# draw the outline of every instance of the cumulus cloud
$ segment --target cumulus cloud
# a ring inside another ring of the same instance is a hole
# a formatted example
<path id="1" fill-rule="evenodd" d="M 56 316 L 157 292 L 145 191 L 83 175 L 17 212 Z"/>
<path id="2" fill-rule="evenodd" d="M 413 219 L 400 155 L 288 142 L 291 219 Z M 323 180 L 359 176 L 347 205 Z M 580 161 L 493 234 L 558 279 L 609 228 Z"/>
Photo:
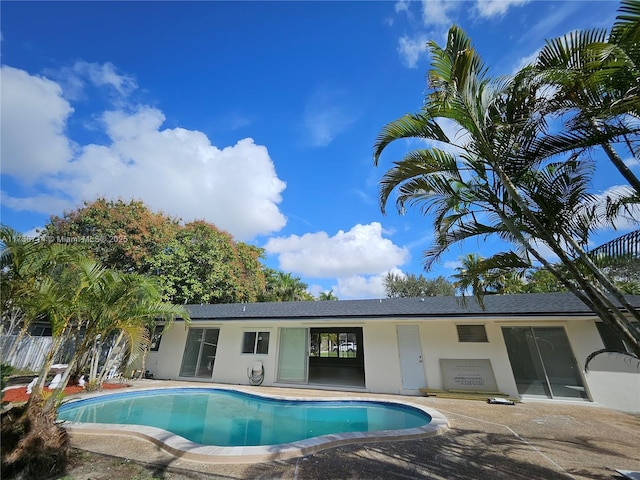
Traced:
<path id="1" fill-rule="evenodd" d="M 346 91 L 337 88 L 319 87 L 311 96 L 305 105 L 304 116 L 304 124 L 308 134 L 312 146 L 319 147 L 323 147 L 328 145 L 333 141 L 335 137 L 344 132 L 355 122 L 356 116 L 350 107 L 349 96 Z"/>
<path id="2" fill-rule="evenodd" d="M 354 299 L 377 298 L 386 298 L 386 294 L 383 281 L 387 273 L 371 276 L 363 276 L 359 275 L 346 278 L 339 278 L 337 284 L 334 288 L 334 294 L 340 299 Z"/>
<path id="3" fill-rule="evenodd" d="M 74 110 L 62 96 L 62 89 L 58 84 L 44 77 L 30 75 L 25 71 L 3 65 L 0 70 L 2 78 L 0 89 L 0 105 L 2 112 L 0 153 L 2 160 L 2 172 L 13 177 L 22 182 L 27 183 L 33 182 L 43 176 L 57 173 L 72 159 L 73 144 L 65 135 L 67 120 Z"/>
<path id="4" fill-rule="evenodd" d="M 449 15 L 449 12 L 457 7 L 457 3 L 449 0 L 423 0 L 422 5 L 423 21 L 425 25 L 449 25 L 453 22 Z"/>
<path id="5" fill-rule="evenodd" d="M 60 86 L 49 80 L 34 76 L 20 70 L 3 67 L 2 104 L 3 115 L 2 130 L 3 173 L 22 180 L 29 186 L 33 186 L 36 179 L 48 192 L 20 198 L 3 192 L 3 204 L 14 209 L 60 214 L 63 209 L 79 205 L 82 200 L 91 200 L 97 197 L 142 199 L 151 208 L 187 220 L 202 218 L 215 224 L 241 240 L 248 240 L 258 235 L 279 231 L 287 222 L 278 207 L 286 184 L 278 178 L 273 162 L 266 148 L 247 138 L 221 149 L 213 145 L 203 132 L 180 128 L 162 129 L 165 118 L 160 110 L 146 106 L 108 111 L 101 116 L 101 125 L 109 139 L 105 143 L 79 146 L 72 156 L 71 142 L 64 134 L 64 123 L 73 110 L 62 97 Z M 95 74 L 106 83 L 125 92 L 127 86 L 110 75 L 110 69 Z"/>
<path id="6" fill-rule="evenodd" d="M 428 39 L 427 35 L 418 35 L 420 36 L 412 37 L 404 36 L 399 39 L 397 50 L 400 56 L 402 64 L 409 68 L 417 68 L 420 59 L 428 56 L 428 52 L 426 46 Z"/>
<path id="7" fill-rule="evenodd" d="M 491 18 L 504 15 L 512 6 L 521 6 L 529 2 L 529 0 L 477 0 L 476 5 L 476 10 L 479 16 L 485 18 Z"/>
<path id="8" fill-rule="evenodd" d="M 409 256 L 409 251 L 405 248 L 397 246 L 390 240 L 382 237 L 381 223 L 373 222 L 367 225 L 356 225 L 347 232 L 341 230 L 331 237 L 325 232 L 310 233 L 300 236 L 279 237 L 270 239 L 265 246 L 267 253 L 278 255 L 280 269 L 311 277 L 323 278 L 336 277 L 344 278 L 357 275 L 378 274 L 405 263 Z"/>

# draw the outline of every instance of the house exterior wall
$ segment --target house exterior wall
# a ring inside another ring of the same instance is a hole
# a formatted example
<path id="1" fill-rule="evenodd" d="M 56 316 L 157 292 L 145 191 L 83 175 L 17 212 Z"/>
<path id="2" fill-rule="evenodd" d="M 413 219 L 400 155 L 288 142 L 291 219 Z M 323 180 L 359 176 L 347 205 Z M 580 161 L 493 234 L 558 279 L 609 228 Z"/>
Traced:
<path id="1" fill-rule="evenodd" d="M 247 371 L 257 359 L 263 363 L 265 372 L 263 386 L 278 385 L 277 376 L 280 328 L 308 328 L 332 326 L 357 326 L 362 328 L 366 390 L 370 392 L 396 394 L 419 393 L 403 391 L 397 330 L 397 325 L 418 325 L 423 359 L 423 365 L 427 388 L 443 389 L 443 382 L 440 359 L 486 359 L 490 361 L 499 391 L 518 397 L 518 392 L 501 329 L 506 326 L 564 327 L 580 371 L 584 373 L 584 363 L 587 356 L 603 346 L 593 318 L 571 319 L 538 318 L 534 319 L 502 318 L 498 320 L 476 319 L 407 319 L 396 318 L 388 320 L 381 319 L 332 321 L 262 320 L 242 320 L 224 321 L 194 320 L 192 328 L 219 328 L 220 332 L 212 379 L 198 379 L 179 376 L 187 335 L 183 322 L 177 322 L 162 338 L 158 352 L 150 352 L 147 365 L 157 379 L 178 379 L 235 384 L 249 384 Z M 582 375 L 588 396 L 599 405 L 624 411 L 640 413 L 640 373 L 637 368 L 617 357 L 596 359 L 588 373 Z M 270 331 L 269 352 L 264 355 L 242 354 L 242 340 L 244 331 Z M 484 324 L 488 342 L 459 342 L 456 324 Z"/>
<path id="2" fill-rule="evenodd" d="M 518 397 L 518 393 L 511 369 L 500 327 L 500 323 L 483 321 L 466 321 L 462 320 L 457 322 L 448 321 L 426 322 L 421 329 L 421 334 L 427 369 L 427 380 L 428 388 L 441 389 L 444 387 L 440 364 L 440 359 L 486 359 L 490 360 L 499 391 Z M 488 342 L 459 342 L 456 324 L 483 324 L 486 330 Z"/>
<path id="3" fill-rule="evenodd" d="M 401 392 L 402 385 L 399 354 L 397 346 L 396 323 L 371 321 L 364 323 L 363 334 L 365 373 L 366 388 L 372 392 L 381 393 L 397 394 Z"/>

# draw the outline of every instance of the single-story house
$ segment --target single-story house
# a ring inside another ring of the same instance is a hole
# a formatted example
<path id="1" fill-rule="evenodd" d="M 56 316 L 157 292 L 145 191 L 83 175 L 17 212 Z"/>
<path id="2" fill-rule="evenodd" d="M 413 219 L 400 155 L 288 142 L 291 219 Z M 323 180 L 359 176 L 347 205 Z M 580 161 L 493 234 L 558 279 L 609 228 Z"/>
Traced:
<path id="1" fill-rule="evenodd" d="M 156 334 L 146 366 L 156 379 L 189 380 L 221 383 L 334 389 L 410 395 L 420 394 L 420 388 L 501 392 L 518 398 L 587 402 L 624 411 L 640 413 L 640 362 L 625 356 L 608 354 L 595 357 L 586 373 L 584 367 L 586 356 L 604 347 L 622 349 L 626 347 L 598 317 L 571 293 L 547 293 L 543 294 L 493 295 L 484 298 L 484 311 L 472 297 L 440 297 L 303 302 L 187 305 L 192 321 L 187 327 L 181 319 L 160 336 Z M 633 305 L 640 308 L 640 296 L 629 296 Z"/>

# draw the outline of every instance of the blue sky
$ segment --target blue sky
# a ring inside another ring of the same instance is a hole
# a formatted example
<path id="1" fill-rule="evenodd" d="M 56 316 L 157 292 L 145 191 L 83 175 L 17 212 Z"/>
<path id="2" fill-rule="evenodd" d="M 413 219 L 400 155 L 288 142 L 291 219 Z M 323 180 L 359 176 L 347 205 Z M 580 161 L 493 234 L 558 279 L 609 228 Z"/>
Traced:
<path id="1" fill-rule="evenodd" d="M 381 127 L 405 113 L 417 111 L 422 103 L 429 60 L 424 44 L 431 38 L 441 44 L 451 23 L 462 25 L 495 75 L 508 74 L 533 57 L 546 39 L 577 29 L 611 26 L 617 12 L 618 2 L 495 0 L 466 1 L 320 2 L 2 2 L 1 167 L 1 222 L 29 235 L 54 216 L 98 197 L 144 200 L 151 208 L 187 220 L 204 219 L 231 233 L 235 238 L 267 249 L 267 265 L 300 276 L 314 294 L 332 289 L 340 299 L 384 297 L 382 279 L 388 271 L 423 274 L 421 254 L 433 238 L 431 222 L 415 210 L 399 216 L 391 204 L 385 217 L 378 207 L 378 181 L 392 161 L 414 146 L 408 141 L 388 148 L 378 169 L 372 163 L 372 145 Z M 490 240 L 453 248 L 427 277 L 453 274 L 458 257 L 466 253 L 491 254 L 500 244 Z M 600 193 L 625 182 L 603 163 L 593 188 Z M 617 232 L 602 232 L 603 241 L 628 231 L 624 227 Z"/>

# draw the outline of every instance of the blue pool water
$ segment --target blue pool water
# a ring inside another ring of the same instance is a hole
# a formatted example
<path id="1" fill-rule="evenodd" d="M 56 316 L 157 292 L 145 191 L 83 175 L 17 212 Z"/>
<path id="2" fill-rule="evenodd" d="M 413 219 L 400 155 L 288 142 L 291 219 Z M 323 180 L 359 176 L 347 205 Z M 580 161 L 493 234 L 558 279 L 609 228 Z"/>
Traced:
<path id="1" fill-rule="evenodd" d="M 178 388 L 116 394 L 77 401 L 62 405 L 59 409 L 59 419 L 72 422 L 141 425 L 161 428 L 201 445 L 232 446 L 252 446 L 281 444 L 335 433 L 406 429 L 420 427 L 430 423 L 431 416 L 413 407 L 382 402 L 360 401 L 301 401 L 270 399 L 240 392 L 208 388 Z"/>

